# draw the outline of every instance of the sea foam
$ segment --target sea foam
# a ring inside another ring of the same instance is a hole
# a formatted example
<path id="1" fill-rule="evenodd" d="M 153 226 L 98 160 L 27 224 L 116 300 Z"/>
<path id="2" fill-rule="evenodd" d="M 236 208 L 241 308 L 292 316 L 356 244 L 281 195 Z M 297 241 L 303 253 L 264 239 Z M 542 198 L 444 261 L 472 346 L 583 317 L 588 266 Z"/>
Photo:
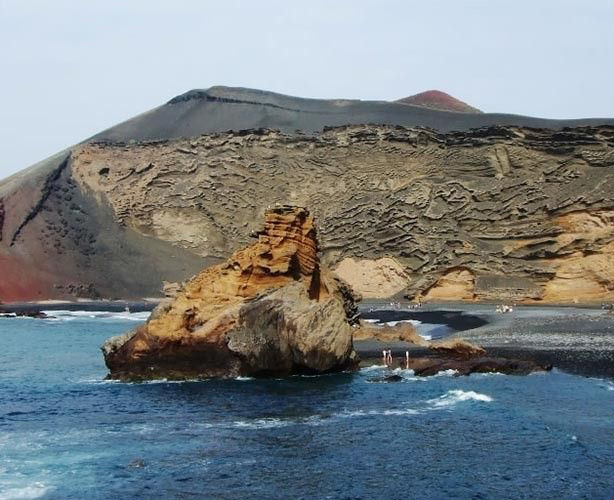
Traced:
<path id="1" fill-rule="evenodd" d="M 32 483 L 34 484 L 23 487 L 10 488 L 0 492 L 0 500 L 34 499 L 42 497 L 52 489 L 43 483 L 39 482 Z"/>
<path id="2" fill-rule="evenodd" d="M 119 312 L 101 311 L 88 311 L 78 310 L 74 311 L 66 310 L 46 310 L 41 311 L 48 316 L 47 321 L 71 321 L 87 319 L 95 319 L 121 321 L 135 321 L 142 322 L 147 320 L 151 314 L 149 311 L 135 312 L 123 311 Z"/>
<path id="3" fill-rule="evenodd" d="M 465 391 L 458 389 L 450 390 L 445 394 L 435 399 L 428 400 L 427 403 L 431 404 L 433 408 L 444 408 L 453 406 L 461 402 L 469 401 L 492 402 L 493 398 L 485 394 L 478 393 L 474 391 Z"/>

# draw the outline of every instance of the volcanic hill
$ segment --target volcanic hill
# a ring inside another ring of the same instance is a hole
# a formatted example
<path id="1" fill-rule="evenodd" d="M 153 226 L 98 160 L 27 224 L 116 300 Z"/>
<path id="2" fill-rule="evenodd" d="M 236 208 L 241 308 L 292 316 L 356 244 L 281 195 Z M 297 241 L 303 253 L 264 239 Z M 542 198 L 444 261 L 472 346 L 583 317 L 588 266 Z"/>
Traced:
<path id="1" fill-rule="evenodd" d="M 134 298 L 159 295 L 162 281 L 184 281 L 205 266 L 220 262 L 247 243 L 246 236 L 271 205 L 288 203 L 309 206 L 321 229 L 322 260 L 367 297 L 403 293 L 427 298 L 506 299 L 554 302 L 612 299 L 614 289 L 614 119 L 560 121 L 500 114 L 443 111 L 399 102 L 303 99 L 248 89 L 217 87 L 189 92 L 157 108 L 118 125 L 0 182 L 0 301 L 79 297 Z"/>
<path id="2" fill-rule="evenodd" d="M 483 113 L 478 109 L 473 107 L 464 102 L 457 99 L 444 92 L 437 90 L 430 90 L 397 100 L 398 103 L 414 105 L 432 109 L 465 113 Z"/>

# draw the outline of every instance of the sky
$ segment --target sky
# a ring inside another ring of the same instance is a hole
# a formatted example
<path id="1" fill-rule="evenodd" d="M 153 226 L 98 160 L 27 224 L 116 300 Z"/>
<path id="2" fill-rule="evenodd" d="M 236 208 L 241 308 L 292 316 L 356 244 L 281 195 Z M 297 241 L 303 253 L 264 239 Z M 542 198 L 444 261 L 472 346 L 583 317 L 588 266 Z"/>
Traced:
<path id="1" fill-rule="evenodd" d="M 384 0 L 269 0 L 249 1 L 167 0 L 0 0 L 0 179 L 115 124 L 154 107 L 190 89 L 221 85 L 251 87 L 304 97 L 392 100 L 430 89 L 440 89 L 486 112 L 504 112 L 552 118 L 614 117 L 614 0 L 462 0 L 436 1 Z"/>

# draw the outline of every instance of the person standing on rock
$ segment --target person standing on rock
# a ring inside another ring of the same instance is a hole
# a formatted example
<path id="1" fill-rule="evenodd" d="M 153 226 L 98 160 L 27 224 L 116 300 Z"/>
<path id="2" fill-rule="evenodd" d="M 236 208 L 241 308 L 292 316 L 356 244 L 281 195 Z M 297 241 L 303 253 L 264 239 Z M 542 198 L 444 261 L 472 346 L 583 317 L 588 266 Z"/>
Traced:
<path id="1" fill-rule="evenodd" d="M 406 357 L 405 355 L 406 361 L 406 369 L 409 370 L 409 351 L 406 351 Z"/>
<path id="2" fill-rule="evenodd" d="M 383 356 L 383 364 L 386 365 L 387 365 L 387 350 L 383 350 L 382 352 Z"/>
<path id="3" fill-rule="evenodd" d="M 392 352 L 393 351 L 389 350 L 387 352 L 387 364 L 390 366 L 392 366 L 393 362 Z"/>

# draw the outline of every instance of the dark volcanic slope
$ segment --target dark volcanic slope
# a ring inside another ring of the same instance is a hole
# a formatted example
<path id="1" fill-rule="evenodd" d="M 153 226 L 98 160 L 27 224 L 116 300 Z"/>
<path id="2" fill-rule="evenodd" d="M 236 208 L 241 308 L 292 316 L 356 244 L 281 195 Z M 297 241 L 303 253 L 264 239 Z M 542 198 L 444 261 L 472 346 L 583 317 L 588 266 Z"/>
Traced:
<path id="1" fill-rule="evenodd" d="M 507 125 L 556 128 L 587 125 L 614 124 L 614 119 L 550 120 L 513 115 L 480 113 L 475 114 L 444 111 L 395 102 L 375 101 L 305 99 L 243 88 L 213 87 L 206 90 L 193 90 L 174 98 L 166 104 L 93 136 L 95 140 L 125 141 L 132 140 L 152 140 L 196 136 L 207 133 L 260 128 L 276 129 L 287 133 L 320 131 L 327 126 L 339 126 L 353 124 L 381 124 L 410 126 L 425 126 L 441 131 L 461 130 L 494 125 Z"/>

